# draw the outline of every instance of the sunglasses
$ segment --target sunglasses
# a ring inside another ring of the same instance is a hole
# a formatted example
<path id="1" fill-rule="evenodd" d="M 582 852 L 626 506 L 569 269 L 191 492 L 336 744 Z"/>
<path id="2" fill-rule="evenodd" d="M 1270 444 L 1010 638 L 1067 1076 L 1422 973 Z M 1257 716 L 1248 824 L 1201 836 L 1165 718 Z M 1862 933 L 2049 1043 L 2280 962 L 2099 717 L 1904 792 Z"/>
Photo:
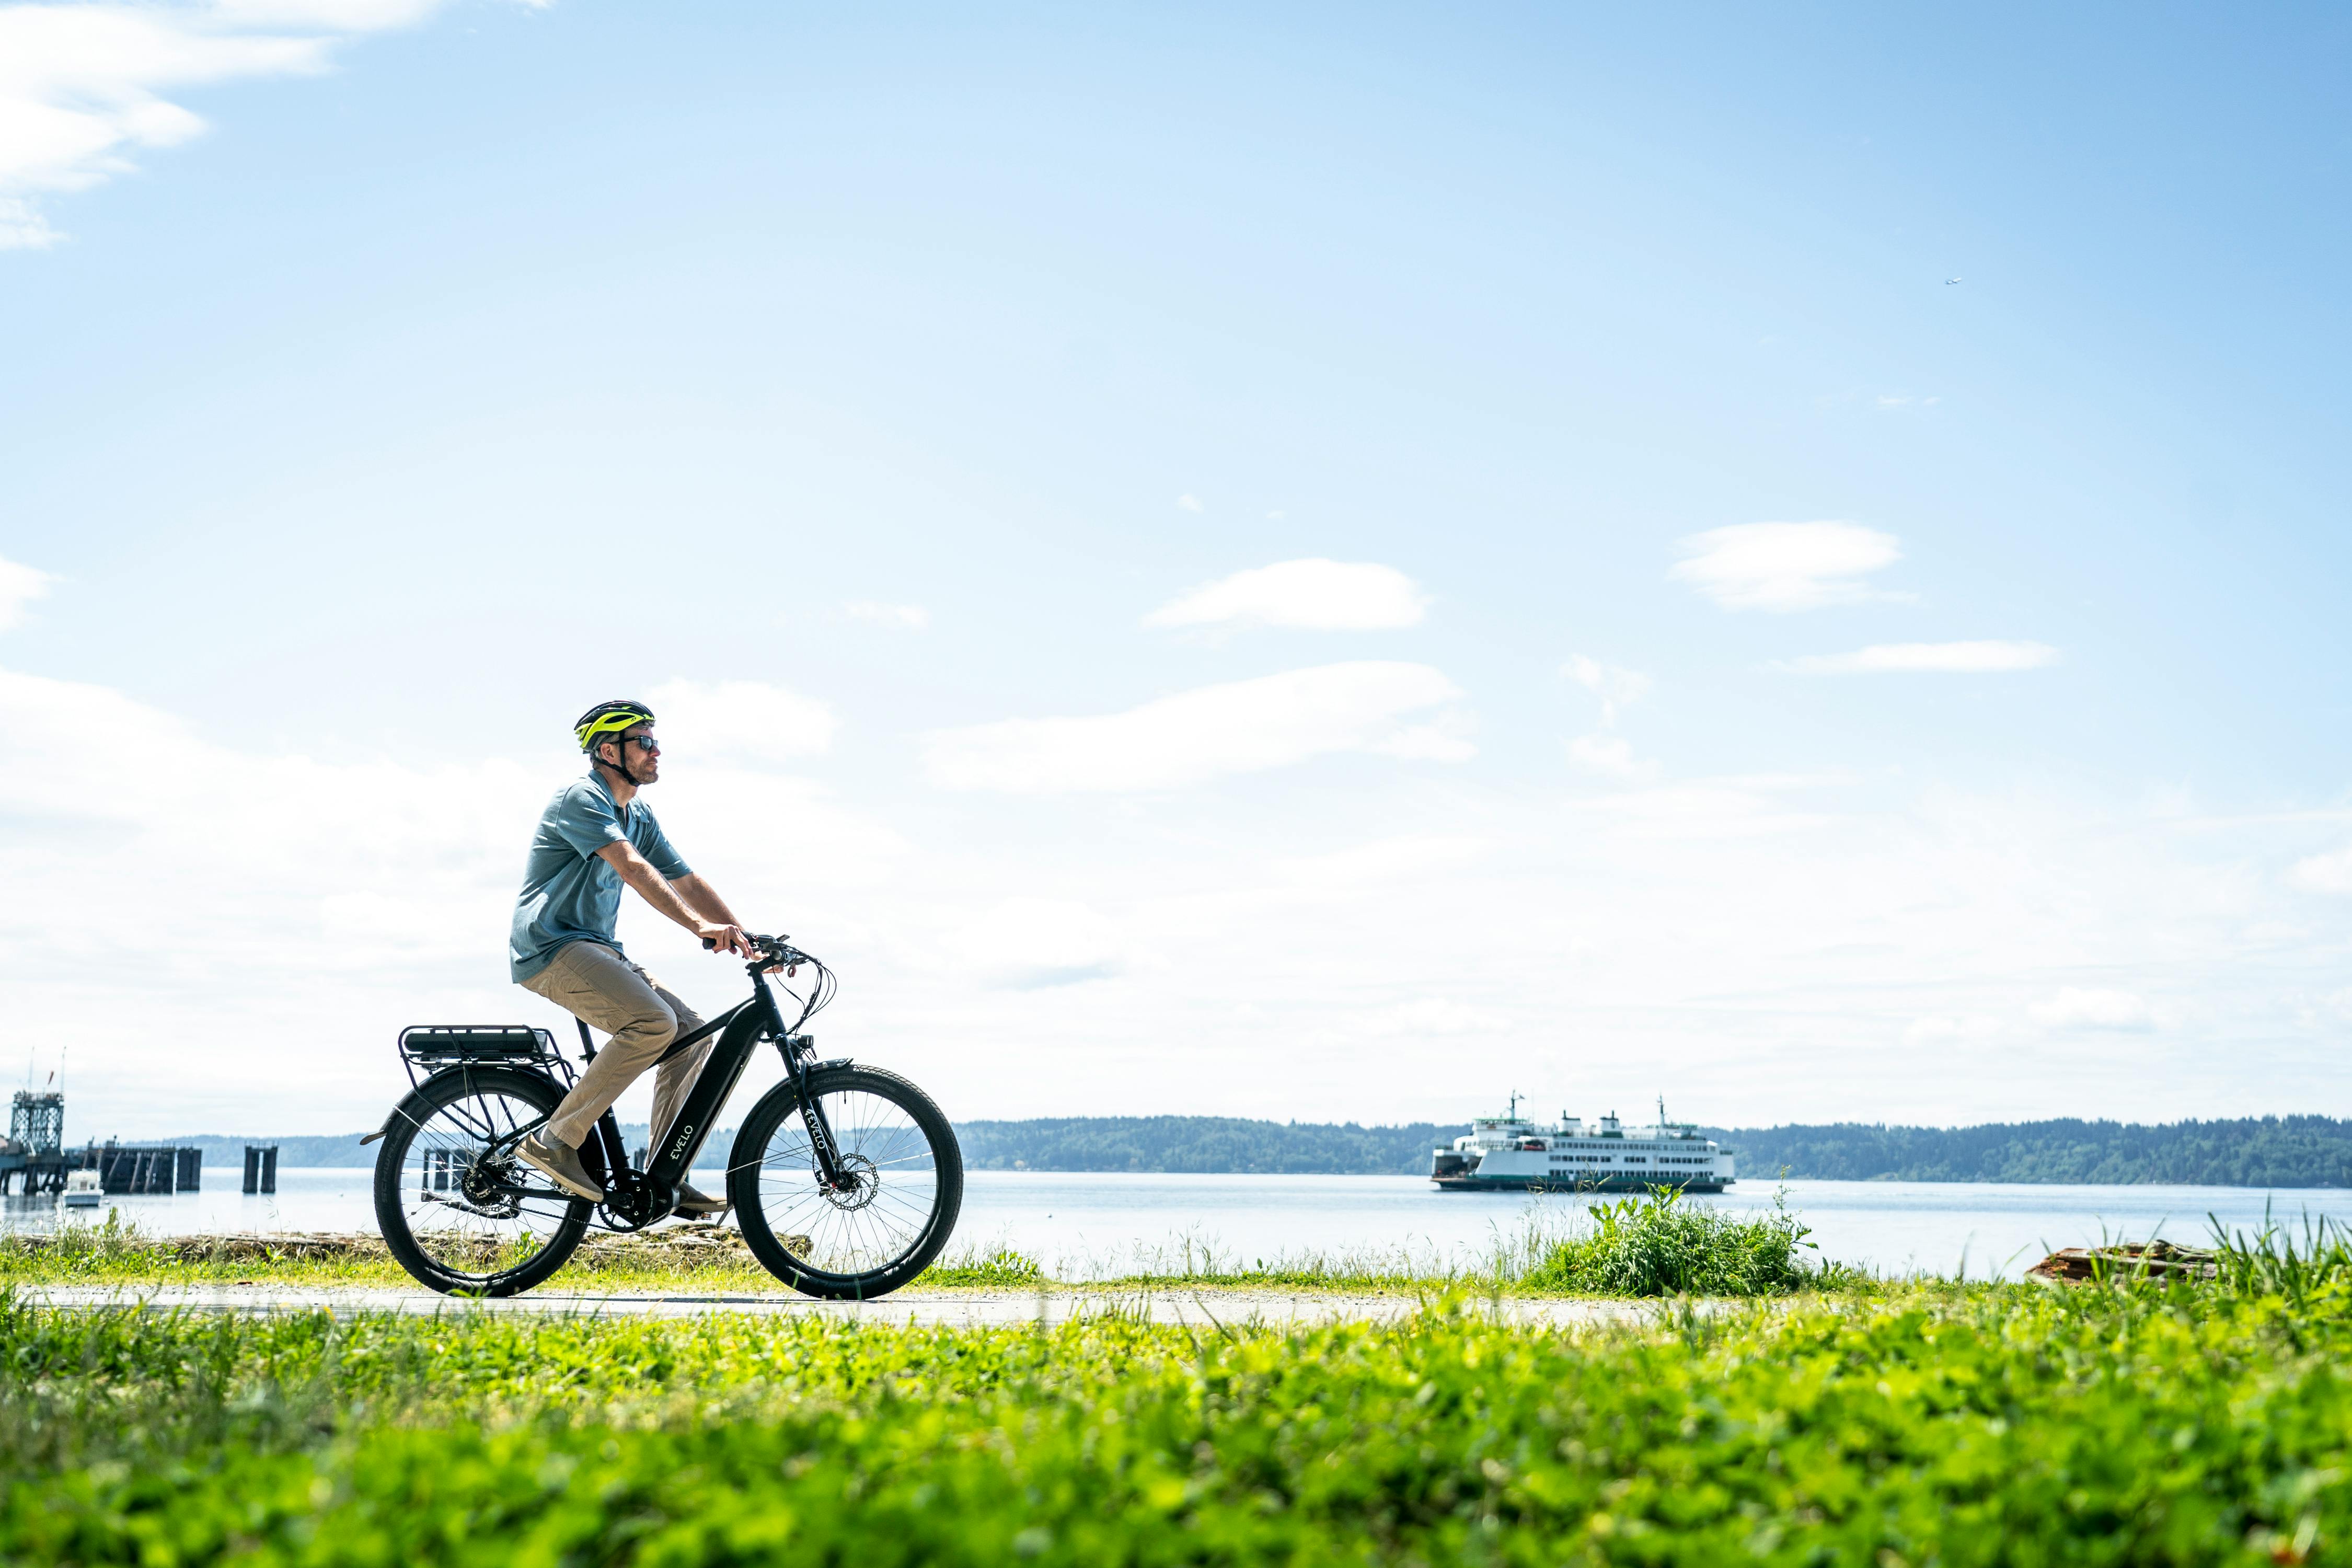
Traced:
<path id="1" fill-rule="evenodd" d="M 633 742 L 647 752 L 657 753 L 661 751 L 659 741 L 649 735 L 625 735 L 616 738 L 619 742 L 623 744 Z"/>

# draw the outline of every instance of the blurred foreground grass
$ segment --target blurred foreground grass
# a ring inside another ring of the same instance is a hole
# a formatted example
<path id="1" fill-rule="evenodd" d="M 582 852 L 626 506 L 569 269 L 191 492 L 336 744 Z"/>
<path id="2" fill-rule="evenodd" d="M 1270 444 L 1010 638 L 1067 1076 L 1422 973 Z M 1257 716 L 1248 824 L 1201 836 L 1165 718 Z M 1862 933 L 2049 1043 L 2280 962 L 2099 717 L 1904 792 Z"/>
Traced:
<path id="1" fill-rule="evenodd" d="M 1796 1297 L 1711 1318 L 1663 1303 L 1643 1327 L 1569 1331 L 1504 1327 L 1459 1292 L 1396 1324 L 1193 1331 L 1108 1313 L 1049 1329 L 954 1329 L 719 1314 L 700 1321 L 511 1317 L 457 1308 L 436 1319 L 31 1310 L 0 1294 L 0 1563 L 2172 1563 L 2352 1562 L 2352 1269 L 2333 1266 L 2252 1261 L 2212 1282 L 2099 1289 L 1906 1284 Z"/>

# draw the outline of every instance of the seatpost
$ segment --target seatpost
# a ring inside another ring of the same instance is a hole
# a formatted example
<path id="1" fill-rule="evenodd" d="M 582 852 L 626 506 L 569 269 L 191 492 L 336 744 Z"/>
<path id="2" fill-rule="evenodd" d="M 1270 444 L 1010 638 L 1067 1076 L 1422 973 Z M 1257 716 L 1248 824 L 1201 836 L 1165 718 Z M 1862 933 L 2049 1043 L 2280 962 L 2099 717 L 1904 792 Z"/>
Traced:
<path id="1" fill-rule="evenodd" d="M 593 1044 L 589 1026 L 584 1020 L 575 1017 L 575 1022 L 581 1039 L 586 1062 L 593 1063 L 596 1054 Z"/>

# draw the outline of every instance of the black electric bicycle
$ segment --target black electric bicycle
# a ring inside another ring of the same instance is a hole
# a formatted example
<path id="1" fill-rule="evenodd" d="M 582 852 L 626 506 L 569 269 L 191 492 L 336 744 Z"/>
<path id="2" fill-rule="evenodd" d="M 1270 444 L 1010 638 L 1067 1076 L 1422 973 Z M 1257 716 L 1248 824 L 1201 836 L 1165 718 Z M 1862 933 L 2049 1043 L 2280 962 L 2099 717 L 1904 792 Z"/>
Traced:
<path id="1" fill-rule="evenodd" d="M 695 1157 L 760 1044 L 776 1046 L 788 1076 L 757 1101 L 741 1125 L 727 1166 L 727 1192 L 746 1242 L 761 1264 L 799 1290 L 824 1299 L 869 1299 L 906 1284 L 932 1262 L 945 1244 L 959 1215 L 963 1182 L 961 1155 L 950 1124 L 926 1094 L 898 1075 L 838 1059 L 815 1061 L 814 1037 L 799 1031 L 835 994 L 832 972 L 781 937 L 752 937 L 751 997 L 671 1044 L 664 1061 L 717 1032 L 719 1038 L 659 1147 L 634 1164 L 609 1109 L 581 1149 L 582 1163 L 605 1191 L 602 1204 L 572 1197 L 520 1159 L 516 1145 L 545 1122 L 576 1079 L 548 1031 L 530 1027 L 418 1026 L 403 1031 L 398 1046 L 414 1087 L 380 1130 L 373 1202 L 390 1252 L 415 1278 L 438 1291 L 509 1296 L 545 1281 L 578 1247 L 592 1220 L 617 1231 L 641 1230 L 670 1216 Z M 768 977 L 773 970 L 810 967 L 805 996 Z M 776 991 L 800 1004 L 800 1015 L 787 1026 Z M 594 1058 L 585 1023 L 579 1025 L 583 1054 Z"/>

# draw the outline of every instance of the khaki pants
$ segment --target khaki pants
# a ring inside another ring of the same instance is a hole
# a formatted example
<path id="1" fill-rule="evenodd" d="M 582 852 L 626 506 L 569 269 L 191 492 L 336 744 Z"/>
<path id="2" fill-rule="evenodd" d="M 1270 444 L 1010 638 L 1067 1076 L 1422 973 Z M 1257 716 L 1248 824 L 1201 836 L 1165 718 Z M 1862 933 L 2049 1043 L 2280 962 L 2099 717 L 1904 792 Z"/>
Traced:
<path id="1" fill-rule="evenodd" d="M 681 1035 L 700 1026 L 702 1020 L 684 1001 L 613 948 L 583 939 L 562 946 L 547 967 L 521 984 L 612 1037 L 550 1119 L 547 1136 L 574 1149 L 583 1144 L 602 1113 Z M 656 1077 L 652 1120 L 652 1146 L 657 1149 L 714 1045 L 713 1036 L 660 1066 Z"/>

